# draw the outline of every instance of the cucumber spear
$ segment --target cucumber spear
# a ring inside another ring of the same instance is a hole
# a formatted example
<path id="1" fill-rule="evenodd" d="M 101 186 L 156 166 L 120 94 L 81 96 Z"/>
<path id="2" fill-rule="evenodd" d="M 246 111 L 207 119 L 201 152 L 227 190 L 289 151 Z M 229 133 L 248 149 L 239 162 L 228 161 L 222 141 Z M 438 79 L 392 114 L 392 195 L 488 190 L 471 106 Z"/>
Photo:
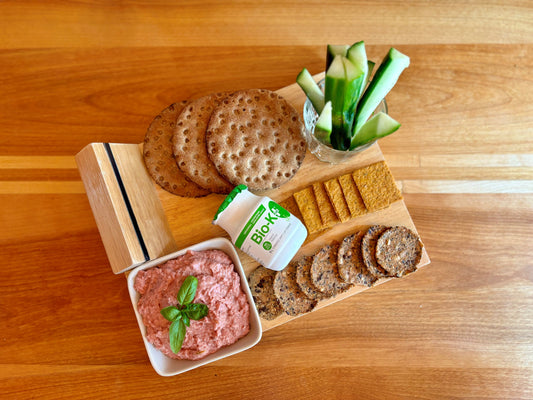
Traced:
<path id="1" fill-rule="evenodd" d="M 362 84 L 365 85 L 368 81 L 369 69 L 369 65 L 366 52 L 364 41 L 359 42 L 355 43 L 347 50 L 347 56 L 348 60 L 362 71 L 364 75 Z M 361 91 L 357 100 L 359 100 L 359 97 L 363 94 L 364 86 Z"/>
<path id="2" fill-rule="evenodd" d="M 365 81 L 365 75 L 364 70 L 361 69 L 359 65 L 354 65 L 347 57 L 342 57 L 342 59 L 345 71 L 345 85 L 343 111 L 343 142 L 342 149 L 346 149 L 350 146 L 351 138 L 352 126 L 357 103 L 363 90 L 363 86 Z M 366 60 L 363 64 L 367 67 Z"/>
<path id="3" fill-rule="evenodd" d="M 345 73 L 344 64 L 342 60 L 343 56 L 336 55 L 326 73 L 325 80 L 325 102 L 331 101 L 332 107 L 332 124 L 331 143 L 333 148 L 344 150 L 343 129 L 344 120 L 343 119 L 343 112 L 345 88 Z"/>
<path id="4" fill-rule="evenodd" d="M 379 113 L 371 117 L 361 128 L 357 134 L 352 140 L 350 146 L 350 150 L 391 134 L 400 128 L 400 124 L 387 114 L 380 111 Z"/>
<path id="5" fill-rule="evenodd" d="M 358 131 L 365 123 L 372 113 L 393 87 L 396 83 L 403 70 L 409 66 L 410 58 L 393 48 L 391 48 L 376 72 L 368 87 L 361 98 L 358 105 L 353 126 L 352 137 L 356 136 Z"/>
<path id="6" fill-rule="evenodd" d="M 334 58 L 326 74 L 325 87 L 325 101 L 331 101 L 332 105 L 332 128 L 331 143 L 334 148 L 340 150 L 346 150 L 350 147 L 352 126 L 356 104 L 359 98 L 364 82 L 364 72 L 352 63 L 345 56 L 337 55 Z"/>
<path id="7" fill-rule="evenodd" d="M 303 68 L 301 72 L 297 75 L 296 81 L 302 89 L 311 102 L 317 114 L 321 113 L 324 106 L 324 93 L 320 89 L 318 85 L 315 81 L 312 76 L 306 68 Z"/>
<path id="8" fill-rule="evenodd" d="M 315 137 L 320 141 L 328 145 L 331 143 L 330 138 L 332 130 L 332 122 L 331 118 L 332 114 L 332 104 L 328 101 L 324 106 L 322 112 L 319 116 L 315 125 L 314 132 Z"/>
<path id="9" fill-rule="evenodd" d="M 373 70 L 375 66 L 375 62 L 368 60 L 367 62 L 368 68 L 368 72 L 366 76 L 365 86 L 365 88 L 370 80 L 371 75 Z"/>
<path id="10" fill-rule="evenodd" d="M 331 63 L 336 55 L 346 56 L 348 48 L 351 46 L 347 45 L 329 45 L 328 43 L 327 47 L 326 60 L 326 66 L 325 71 L 326 71 L 330 68 Z"/>

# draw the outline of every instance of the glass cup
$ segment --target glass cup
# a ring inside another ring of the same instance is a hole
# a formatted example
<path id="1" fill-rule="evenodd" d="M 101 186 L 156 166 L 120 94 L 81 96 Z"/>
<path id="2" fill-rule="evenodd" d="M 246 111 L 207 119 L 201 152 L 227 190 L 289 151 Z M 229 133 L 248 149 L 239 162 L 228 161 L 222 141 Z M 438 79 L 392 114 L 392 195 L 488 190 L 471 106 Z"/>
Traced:
<path id="1" fill-rule="evenodd" d="M 327 145 L 317 139 L 314 134 L 314 130 L 318 117 L 318 115 L 309 99 L 307 99 L 303 108 L 303 116 L 305 128 L 305 134 L 310 152 L 316 156 L 320 161 L 335 164 L 341 163 L 351 158 L 372 146 L 377 140 L 368 143 L 350 150 L 343 151 L 334 149 L 329 145 Z M 383 99 L 376 109 L 373 114 L 380 112 L 388 113 L 387 105 L 385 99 Z M 324 90 L 324 79 L 317 83 L 321 89 Z"/>

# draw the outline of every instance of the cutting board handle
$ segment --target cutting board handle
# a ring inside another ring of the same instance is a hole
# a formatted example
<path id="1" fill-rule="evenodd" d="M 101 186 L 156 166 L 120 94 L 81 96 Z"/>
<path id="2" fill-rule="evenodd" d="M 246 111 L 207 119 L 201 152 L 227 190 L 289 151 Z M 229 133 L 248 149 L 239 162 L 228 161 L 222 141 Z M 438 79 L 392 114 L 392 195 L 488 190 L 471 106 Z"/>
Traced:
<path id="1" fill-rule="evenodd" d="M 178 250 L 154 184 L 145 167 L 140 146 L 135 144 L 92 143 L 83 148 L 75 157 L 103 243 L 114 274 L 121 273 L 146 262 Z"/>

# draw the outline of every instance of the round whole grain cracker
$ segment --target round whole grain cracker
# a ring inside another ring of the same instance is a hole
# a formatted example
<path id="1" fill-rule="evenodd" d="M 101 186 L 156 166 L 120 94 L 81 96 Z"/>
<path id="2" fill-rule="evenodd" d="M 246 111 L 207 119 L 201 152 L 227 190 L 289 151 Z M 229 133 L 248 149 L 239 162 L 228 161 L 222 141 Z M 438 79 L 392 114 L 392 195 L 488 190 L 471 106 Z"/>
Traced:
<path id="1" fill-rule="evenodd" d="M 226 194 L 233 190 L 233 185 L 225 179 L 218 173 L 217 169 L 209 157 L 206 150 L 206 130 L 212 113 L 216 106 L 226 97 L 228 93 L 213 93 L 206 96 L 193 100 L 187 105 L 179 116 L 176 122 L 176 126 L 173 138 L 173 153 L 177 164 L 181 171 L 190 179 L 203 188 L 215 193 Z"/>
<path id="2" fill-rule="evenodd" d="M 323 247 L 314 255 L 310 271 L 312 282 L 319 290 L 327 296 L 334 296 L 348 289 L 352 285 L 343 281 L 338 274 L 337 259 L 338 255 L 339 243 L 334 241 L 331 245 L 327 245 Z"/>
<path id="3" fill-rule="evenodd" d="M 312 282 L 310 271 L 313 259 L 313 256 L 304 256 L 296 261 L 296 280 L 298 285 L 304 294 L 308 297 L 315 300 L 321 300 L 325 298 L 325 295 L 316 288 Z"/>
<path id="4" fill-rule="evenodd" d="M 250 275 L 248 279 L 252 295 L 257 309 L 261 318 L 268 320 L 272 320 L 283 314 L 283 309 L 280 303 L 274 293 L 273 285 L 276 272 L 259 265 Z"/>
<path id="5" fill-rule="evenodd" d="M 278 187 L 293 177 L 300 167 L 304 159 L 307 145 L 303 135 L 303 125 L 297 110 L 283 98 L 274 92 L 263 89 L 250 89 L 236 92 L 226 98 L 213 112 L 206 134 L 208 154 L 220 174 L 234 185 L 244 184 L 251 190 L 259 191 Z"/>
<path id="6" fill-rule="evenodd" d="M 362 230 L 353 234 L 346 236 L 341 243 L 338 252 L 337 265 L 338 263 L 339 276 L 346 282 L 367 286 L 371 286 L 378 278 L 372 274 L 365 265 L 361 251 L 361 243 L 364 233 Z"/>
<path id="7" fill-rule="evenodd" d="M 387 271 L 390 276 L 395 276 L 400 277 L 408 273 L 415 271 L 422 255 L 423 245 L 418 235 L 406 227 L 400 226 L 395 226 L 387 230 L 379 237 L 376 247 L 376 259 L 380 266 Z"/>
<path id="8" fill-rule="evenodd" d="M 177 119 L 179 115 L 189 102 L 185 100 L 181 102 L 173 103 L 158 114 L 153 120 L 148 128 L 144 138 L 143 151 L 143 156 L 145 164 L 149 173 L 156 183 L 168 192 L 184 197 L 200 197 L 208 195 L 210 192 L 200 187 L 192 181 L 179 169 L 173 155 L 172 140 Z"/>
<path id="9" fill-rule="evenodd" d="M 285 312 L 289 315 L 294 316 L 311 311 L 317 304 L 316 300 L 308 298 L 300 289 L 296 281 L 296 266 L 294 262 L 292 262 L 282 270 L 277 272 L 274 281 L 274 292 Z"/>
<path id="10" fill-rule="evenodd" d="M 363 258 L 364 264 L 373 275 L 379 278 L 383 277 L 388 276 L 387 271 L 382 268 L 378 263 L 376 259 L 376 248 L 377 242 L 382 233 L 384 233 L 389 227 L 381 225 L 372 225 L 367 231 L 364 235 L 361 242 L 361 250 Z"/>

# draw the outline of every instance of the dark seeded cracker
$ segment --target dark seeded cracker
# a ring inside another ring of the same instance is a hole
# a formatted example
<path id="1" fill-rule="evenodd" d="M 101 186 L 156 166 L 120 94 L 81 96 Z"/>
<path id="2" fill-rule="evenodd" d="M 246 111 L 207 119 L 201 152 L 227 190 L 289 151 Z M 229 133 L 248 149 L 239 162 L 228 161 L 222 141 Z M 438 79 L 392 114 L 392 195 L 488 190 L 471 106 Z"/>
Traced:
<path id="1" fill-rule="evenodd" d="M 400 226 L 395 226 L 384 232 L 377 241 L 376 252 L 376 257 L 377 261 L 382 268 L 387 271 L 390 276 L 395 276 L 400 277 L 408 273 L 415 271 L 418 264 L 421 258 L 423 245 L 420 240 L 418 235 L 406 227 Z"/>
<path id="2" fill-rule="evenodd" d="M 249 276 L 249 284 L 255 304 L 261 318 L 268 320 L 272 320 L 283 314 L 283 309 L 274 293 L 273 285 L 276 272 L 259 265 Z"/>
<path id="3" fill-rule="evenodd" d="M 361 249 L 363 260 L 365 265 L 371 273 L 377 277 L 381 277 L 388 276 L 387 272 L 379 265 L 376 259 L 376 250 L 377 242 L 382 233 L 383 233 L 389 228 L 385 226 L 379 225 L 375 225 L 370 227 L 363 237 L 361 243 Z"/>
<path id="4" fill-rule="evenodd" d="M 320 300 L 326 297 L 325 295 L 317 289 L 313 283 L 311 278 L 310 271 L 313 259 L 313 256 L 304 256 L 296 261 L 296 280 L 300 288 L 305 295 L 310 298 L 316 300 Z"/>
<path id="5" fill-rule="evenodd" d="M 292 261 L 285 269 L 277 272 L 274 281 L 274 292 L 285 312 L 289 315 L 294 316 L 311 311 L 317 304 L 316 300 L 308 298 L 300 289 L 296 280 L 296 264 Z"/>
<path id="6" fill-rule="evenodd" d="M 341 243 L 339 248 L 337 261 L 339 273 L 339 276 L 346 282 L 367 286 L 371 286 L 378 278 L 370 272 L 364 263 L 361 248 L 361 242 L 365 231 L 360 231 L 353 234 L 346 236 Z"/>
<path id="7" fill-rule="evenodd" d="M 312 283 L 322 292 L 327 296 L 334 296 L 348 289 L 352 285 L 343 281 L 338 274 L 337 259 L 339 246 L 339 242 L 335 242 L 330 245 L 325 246 L 314 255 L 310 273 L 311 275 Z"/>

